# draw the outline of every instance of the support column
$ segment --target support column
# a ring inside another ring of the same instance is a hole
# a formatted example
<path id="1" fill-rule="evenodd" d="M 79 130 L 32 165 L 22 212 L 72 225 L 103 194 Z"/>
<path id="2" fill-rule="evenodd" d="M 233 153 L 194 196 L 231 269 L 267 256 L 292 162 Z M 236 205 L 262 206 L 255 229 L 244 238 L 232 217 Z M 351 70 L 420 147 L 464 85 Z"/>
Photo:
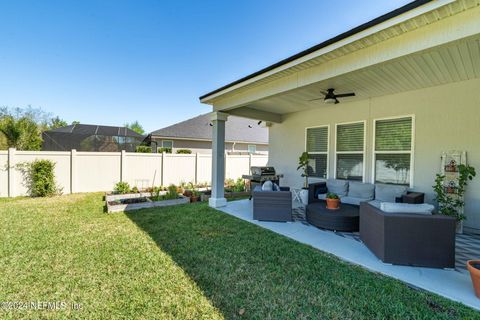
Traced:
<path id="1" fill-rule="evenodd" d="M 209 200 L 209 206 L 216 208 L 225 206 L 227 202 L 224 196 L 225 165 L 225 123 L 227 120 L 228 114 L 220 112 L 213 112 L 211 115 L 213 135 L 212 136 L 212 194 Z"/>

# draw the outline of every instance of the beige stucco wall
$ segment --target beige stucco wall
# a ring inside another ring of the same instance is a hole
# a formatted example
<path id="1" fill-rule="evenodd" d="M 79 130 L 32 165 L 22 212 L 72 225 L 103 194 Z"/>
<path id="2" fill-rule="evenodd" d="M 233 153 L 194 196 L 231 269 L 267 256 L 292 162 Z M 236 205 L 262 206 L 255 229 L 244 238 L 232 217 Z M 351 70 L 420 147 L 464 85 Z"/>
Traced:
<path id="1" fill-rule="evenodd" d="M 443 151 L 456 150 L 466 150 L 468 163 L 476 168 L 479 176 L 469 185 L 466 196 L 466 226 L 480 229 L 480 79 L 475 79 L 451 84 L 392 95 L 333 105 L 318 104 L 314 109 L 285 115 L 281 124 L 274 124 L 270 129 L 269 135 L 270 139 L 269 164 L 275 166 L 277 171 L 286 174 L 282 184 L 293 186 L 301 186 L 302 180 L 296 169 L 299 155 L 305 150 L 305 128 L 320 125 L 330 125 L 330 139 L 329 176 L 334 177 L 334 132 L 336 123 L 366 120 L 366 181 L 372 180 L 372 167 L 373 119 L 394 116 L 415 115 L 414 150 L 414 172 L 413 189 L 427 193 L 426 202 L 432 202 L 433 196 L 432 187 L 435 175 L 440 169 L 440 156 Z"/>
<path id="2" fill-rule="evenodd" d="M 182 140 L 178 139 L 162 139 L 154 138 L 153 140 L 158 142 L 158 147 L 161 147 L 162 143 L 162 140 L 169 140 L 173 141 L 173 150 L 174 154 L 178 149 L 188 149 L 192 151 L 192 153 L 202 153 L 211 154 L 211 148 L 212 144 L 211 141 Z M 226 151 L 230 152 L 231 151 L 243 152 L 247 152 L 249 144 L 245 143 L 235 143 L 227 142 L 225 145 Z M 255 144 L 256 146 L 257 153 L 268 153 L 268 145 Z"/>

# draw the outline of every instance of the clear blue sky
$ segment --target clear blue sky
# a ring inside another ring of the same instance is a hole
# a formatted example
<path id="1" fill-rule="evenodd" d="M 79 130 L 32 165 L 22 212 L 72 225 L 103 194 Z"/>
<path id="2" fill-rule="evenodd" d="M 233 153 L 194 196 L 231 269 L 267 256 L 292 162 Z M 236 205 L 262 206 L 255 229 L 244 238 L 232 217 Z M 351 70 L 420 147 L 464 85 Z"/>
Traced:
<path id="1" fill-rule="evenodd" d="M 198 97 L 203 94 L 291 55 L 403 5 L 411 1 L 391 0 L 387 1 L 253 0 L 199 0 L 195 1 L 111 0 L 70 0 L 48 1 L 0 0 L 0 106 L 22 107 L 30 105 L 58 115 L 69 122 L 77 120 L 83 123 L 118 125 L 138 119 L 148 132 L 208 111 L 209 107 L 199 103 Z"/>

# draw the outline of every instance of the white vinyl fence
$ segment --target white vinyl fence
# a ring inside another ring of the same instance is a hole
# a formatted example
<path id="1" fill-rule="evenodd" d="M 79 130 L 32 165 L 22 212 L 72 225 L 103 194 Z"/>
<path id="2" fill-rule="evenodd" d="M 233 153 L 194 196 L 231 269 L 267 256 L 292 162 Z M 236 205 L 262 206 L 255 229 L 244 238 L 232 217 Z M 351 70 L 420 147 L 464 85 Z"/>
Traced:
<path id="1" fill-rule="evenodd" d="M 203 183 L 211 181 L 211 154 L 157 154 L 114 152 L 78 152 L 74 150 L 70 152 L 40 151 L 18 151 L 12 148 L 7 151 L 0 151 L 0 197 L 11 197 L 24 195 L 28 192 L 23 174 L 18 168 L 18 164 L 32 161 L 36 159 L 49 159 L 56 163 L 55 174 L 58 185 L 63 189 L 63 193 L 109 191 L 113 189 L 114 184 L 120 181 L 126 181 L 133 187 L 143 188 L 162 185 L 177 184 L 182 182 Z M 226 154 L 226 178 L 236 179 L 248 173 L 251 165 L 262 166 L 267 165 L 268 155 L 230 155 Z"/>

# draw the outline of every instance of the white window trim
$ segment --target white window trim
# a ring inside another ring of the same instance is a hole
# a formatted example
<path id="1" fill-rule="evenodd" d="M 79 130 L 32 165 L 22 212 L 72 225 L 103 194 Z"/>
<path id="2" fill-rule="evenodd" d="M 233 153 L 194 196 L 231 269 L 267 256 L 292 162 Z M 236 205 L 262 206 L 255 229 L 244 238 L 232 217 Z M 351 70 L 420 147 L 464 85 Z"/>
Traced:
<path id="1" fill-rule="evenodd" d="M 174 144 L 173 140 L 162 140 L 162 148 L 165 148 L 164 143 L 165 142 L 171 142 L 171 148 L 173 152 L 173 148 Z"/>
<path id="2" fill-rule="evenodd" d="M 258 147 L 254 144 L 251 144 L 247 145 L 247 150 L 250 154 L 251 153 L 250 151 L 250 147 L 254 147 L 255 151 L 254 150 L 253 154 L 257 153 L 257 148 L 255 147 Z"/>
<path id="3" fill-rule="evenodd" d="M 334 148 L 335 152 L 334 170 L 334 174 L 333 175 L 335 180 L 337 177 L 337 155 L 340 154 L 363 154 L 363 159 L 362 178 L 362 182 L 366 183 L 366 139 L 367 125 L 367 121 L 365 120 L 359 120 L 361 121 L 344 122 L 335 124 Z M 340 125 L 356 124 L 358 123 L 363 123 L 364 127 L 363 142 L 363 151 L 343 152 L 337 151 L 337 127 Z"/>
<path id="4" fill-rule="evenodd" d="M 376 178 L 375 174 L 376 174 L 375 166 L 376 158 L 376 154 L 410 154 L 410 180 L 409 187 L 412 188 L 414 187 L 414 171 L 415 165 L 414 161 L 415 145 L 415 126 L 416 128 L 415 114 L 409 114 L 403 115 L 389 117 L 377 118 L 373 119 L 373 129 L 372 160 L 372 166 L 371 183 L 375 183 Z M 389 120 L 396 119 L 407 118 L 411 116 L 412 122 L 411 143 L 411 147 L 410 151 L 376 151 L 375 146 L 376 146 L 375 142 L 376 134 L 376 122 L 383 120 Z"/>
<path id="5" fill-rule="evenodd" d="M 305 133 L 304 140 L 305 138 L 304 150 L 310 154 L 325 154 L 327 155 L 326 164 L 327 164 L 326 169 L 326 178 L 324 179 L 329 179 L 330 175 L 329 166 L 330 168 L 329 160 L 330 162 L 329 150 L 330 152 L 330 126 L 329 124 L 327 125 L 322 125 L 307 127 L 305 127 Z M 327 151 L 325 152 L 308 152 L 307 149 L 307 133 L 308 129 L 323 128 L 327 127 Z M 310 177 L 313 179 L 323 179 L 325 178 L 315 177 Z"/>

